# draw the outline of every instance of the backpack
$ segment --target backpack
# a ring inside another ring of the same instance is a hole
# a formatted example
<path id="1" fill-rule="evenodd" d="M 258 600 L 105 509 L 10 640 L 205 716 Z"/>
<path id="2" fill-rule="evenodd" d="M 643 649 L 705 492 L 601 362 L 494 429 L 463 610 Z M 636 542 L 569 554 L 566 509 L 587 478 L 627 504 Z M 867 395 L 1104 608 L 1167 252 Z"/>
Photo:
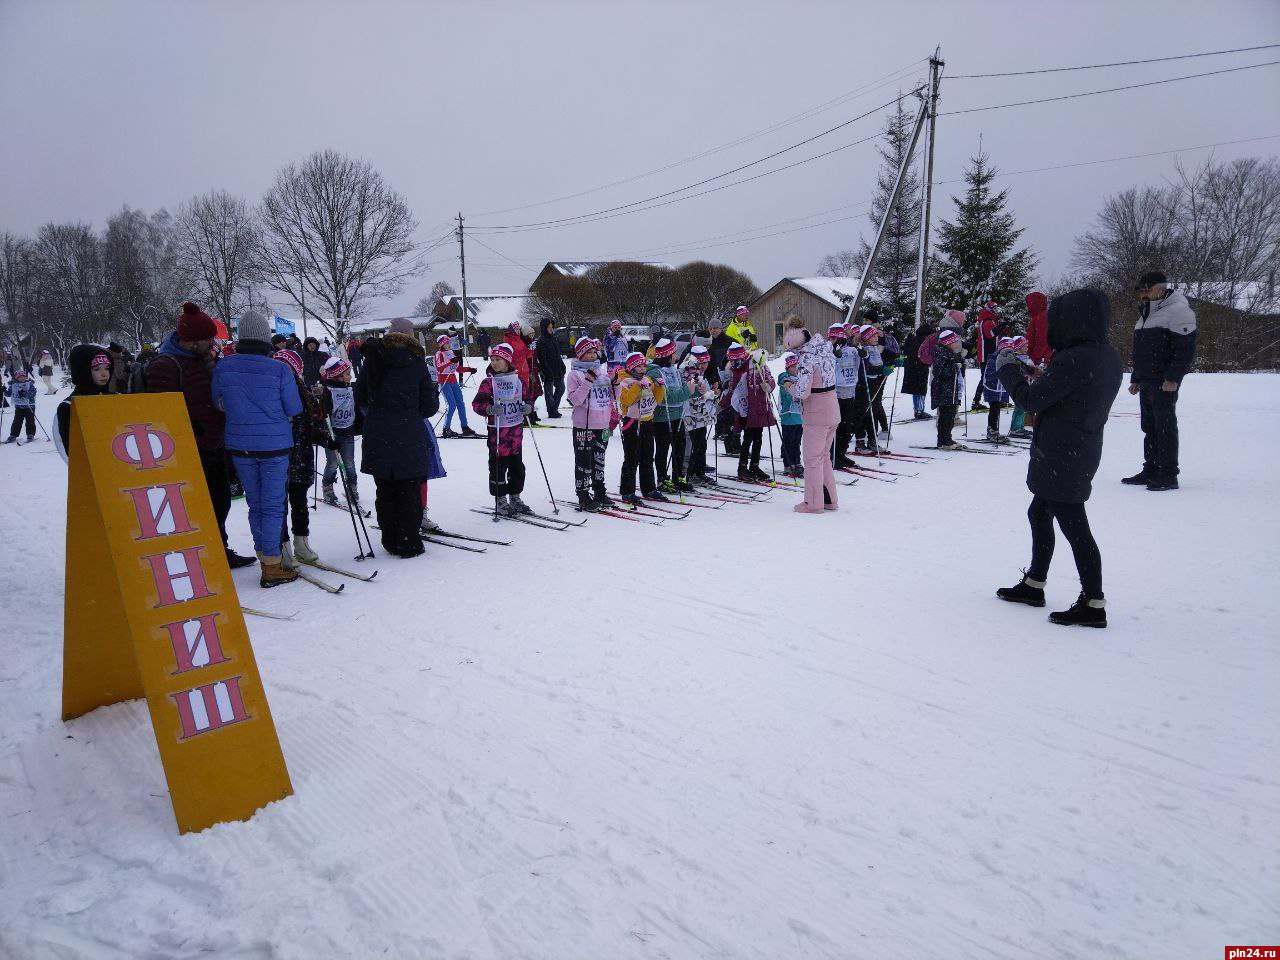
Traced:
<path id="1" fill-rule="evenodd" d="M 139 359 L 132 364 L 127 383 L 127 393 L 131 394 L 148 392 L 147 375 L 150 365 L 163 355 L 155 352 L 150 354 L 144 359 Z M 178 391 L 182 392 L 182 365 L 170 357 L 177 371 Z"/>
<path id="2" fill-rule="evenodd" d="M 933 349 L 937 341 L 937 332 L 928 335 L 921 343 L 917 351 L 917 358 L 922 365 L 931 366 Z"/>

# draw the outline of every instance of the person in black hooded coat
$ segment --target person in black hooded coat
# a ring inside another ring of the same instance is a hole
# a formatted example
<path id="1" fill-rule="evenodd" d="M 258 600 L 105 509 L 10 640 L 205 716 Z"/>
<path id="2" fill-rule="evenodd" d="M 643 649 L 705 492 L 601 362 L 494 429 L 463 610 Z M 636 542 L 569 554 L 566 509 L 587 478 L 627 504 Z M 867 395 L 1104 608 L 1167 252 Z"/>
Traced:
<path id="1" fill-rule="evenodd" d="M 355 401 L 364 413 L 361 472 L 373 476 L 376 488 L 375 506 L 383 546 L 389 553 L 408 558 L 424 552 L 419 530 L 422 520 L 421 484 L 429 476 L 429 448 L 424 419 L 435 415 L 439 407 L 438 390 L 426 364 L 424 349 L 411 334 L 396 330 L 398 323 L 412 330 L 408 322 L 396 320 L 386 337 L 366 341 L 364 352 L 364 375 L 356 382 Z"/>
<path id="2" fill-rule="evenodd" d="M 303 381 L 308 389 L 313 389 L 319 381 L 321 369 L 331 355 L 321 349 L 319 341 L 313 337 L 309 337 L 304 341 L 302 350 L 303 372 Z"/>
<path id="3" fill-rule="evenodd" d="M 1048 342 L 1054 352 L 1044 375 L 1030 382 L 1022 374 L 1022 364 L 1012 350 L 1002 350 L 996 361 L 997 375 L 1014 402 L 1037 417 L 1026 483 L 1034 496 L 1028 512 L 1032 535 L 1032 563 L 1017 586 L 996 591 L 1002 599 L 1044 606 L 1043 588 L 1053 552 L 1055 519 L 1072 548 L 1083 592 L 1070 610 L 1049 615 L 1057 623 L 1106 627 L 1100 551 L 1090 529 L 1084 506 L 1101 459 L 1104 428 L 1123 376 L 1120 358 L 1109 342 L 1110 305 L 1106 296 L 1096 289 L 1079 289 L 1051 300 L 1048 313 Z"/>
<path id="4" fill-rule="evenodd" d="M 554 330 L 554 321 L 544 320 L 540 325 L 534 352 L 543 383 L 545 404 L 549 418 L 561 418 L 558 408 L 565 392 L 565 365 L 560 350 L 560 345 Z"/>
<path id="5" fill-rule="evenodd" d="M 72 347 L 67 357 L 67 370 L 74 388 L 71 394 L 60 403 L 56 410 L 57 435 L 59 452 L 66 462 L 70 450 L 70 440 L 69 433 L 72 401 L 78 397 L 110 394 L 111 358 L 107 348 L 94 344 L 84 343 Z M 95 358 L 106 358 L 97 365 L 100 371 L 96 378 L 93 372 Z"/>

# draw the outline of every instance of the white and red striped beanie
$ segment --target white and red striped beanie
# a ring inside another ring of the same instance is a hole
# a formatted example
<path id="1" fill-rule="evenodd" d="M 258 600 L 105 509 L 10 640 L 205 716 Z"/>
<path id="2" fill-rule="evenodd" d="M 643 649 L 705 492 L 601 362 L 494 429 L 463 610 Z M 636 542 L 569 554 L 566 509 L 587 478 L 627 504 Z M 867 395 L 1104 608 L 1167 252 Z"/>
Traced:
<path id="1" fill-rule="evenodd" d="M 948 329 L 941 330 L 937 337 L 937 342 L 947 346 L 960 341 L 960 336 L 954 330 Z"/>
<path id="2" fill-rule="evenodd" d="M 634 373 L 643 372 L 647 367 L 647 359 L 643 353 L 633 352 L 627 356 L 624 366 L 630 372 Z"/>
<path id="3" fill-rule="evenodd" d="M 575 355 L 578 359 L 582 359 L 587 352 L 595 351 L 599 352 L 600 346 L 596 340 L 589 336 L 583 336 L 576 341 L 574 348 Z"/>
<path id="4" fill-rule="evenodd" d="M 494 345 L 490 350 L 490 359 L 501 359 L 510 365 L 514 365 L 514 352 L 509 344 L 504 342 Z"/>
<path id="5" fill-rule="evenodd" d="M 349 372 L 352 368 L 350 363 L 338 357 L 332 357 L 323 364 L 321 371 L 321 377 L 325 379 L 336 379 Z"/>

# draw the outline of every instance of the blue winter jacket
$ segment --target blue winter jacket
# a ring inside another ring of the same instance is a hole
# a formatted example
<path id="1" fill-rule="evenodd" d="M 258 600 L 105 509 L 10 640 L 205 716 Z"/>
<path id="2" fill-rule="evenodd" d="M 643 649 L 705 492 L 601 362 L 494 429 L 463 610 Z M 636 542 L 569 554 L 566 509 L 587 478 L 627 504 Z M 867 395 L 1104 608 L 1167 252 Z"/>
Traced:
<path id="1" fill-rule="evenodd" d="M 778 376 L 778 388 L 779 400 L 778 404 L 779 418 L 781 425 L 802 425 L 803 421 L 801 401 L 797 399 L 786 389 L 787 385 L 794 383 L 797 379 L 796 375 L 785 371 Z"/>
<path id="2" fill-rule="evenodd" d="M 302 413 L 303 409 L 292 369 L 269 355 L 269 345 L 247 340 L 239 342 L 236 355 L 220 360 L 214 369 L 211 390 L 213 404 L 226 412 L 225 446 L 231 452 L 241 451 L 260 454 L 269 452 L 288 453 L 294 445 L 291 418 Z"/>
<path id="3" fill-rule="evenodd" d="M 12 381 L 5 387 L 5 393 L 12 401 L 15 408 L 34 408 L 36 404 L 36 388 L 33 382 L 29 379 L 23 382 Z"/>

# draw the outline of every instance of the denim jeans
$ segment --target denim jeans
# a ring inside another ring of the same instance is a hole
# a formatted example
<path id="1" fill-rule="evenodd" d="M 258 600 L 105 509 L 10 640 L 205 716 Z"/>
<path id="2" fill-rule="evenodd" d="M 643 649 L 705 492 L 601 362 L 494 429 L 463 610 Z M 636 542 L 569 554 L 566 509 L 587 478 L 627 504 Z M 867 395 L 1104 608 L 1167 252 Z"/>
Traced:
<path id="1" fill-rule="evenodd" d="M 460 384 L 456 382 L 441 384 L 440 390 L 447 407 L 444 424 L 445 431 L 451 429 L 455 412 L 459 415 L 461 426 L 464 430 L 468 428 L 466 409 Z"/>
<path id="2" fill-rule="evenodd" d="M 927 396 L 926 394 L 912 394 L 913 412 L 917 414 L 925 412 Z"/>
<path id="3" fill-rule="evenodd" d="M 249 522 L 255 549 L 264 556 L 278 558 L 280 554 L 280 538 L 285 516 L 286 488 L 289 463 L 289 455 L 266 457 L 251 457 L 236 455 L 231 456 L 247 501 Z"/>
<path id="4" fill-rule="evenodd" d="M 332 487 L 337 479 L 338 465 L 338 458 L 341 457 L 345 472 L 350 481 L 352 494 L 357 493 L 357 473 L 354 455 L 354 437 L 338 438 L 339 450 L 325 449 L 325 467 L 323 473 L 322 480 L 324 487 Z"/>

